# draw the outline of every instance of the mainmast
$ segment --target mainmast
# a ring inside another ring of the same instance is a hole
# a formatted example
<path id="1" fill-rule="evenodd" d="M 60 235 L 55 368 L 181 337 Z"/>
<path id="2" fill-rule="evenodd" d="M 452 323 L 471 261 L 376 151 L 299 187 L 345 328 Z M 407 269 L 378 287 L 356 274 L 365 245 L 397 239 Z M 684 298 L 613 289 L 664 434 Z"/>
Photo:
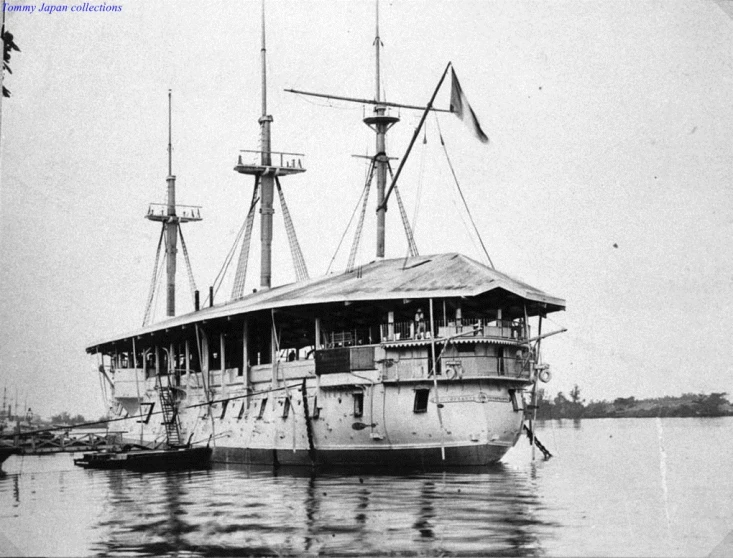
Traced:
<path id="1" fill-rule="evenodd" d="M 274 118 L 268 114 L 267 103 L 266 33 L 265 2 L 262 0 L 261 43 L 261 115 L 259 119 L 261 145 L 259 151 L 241 150 L 245 153 L 255 153 L 259 159 L 253 164 L 244 163 L 240 154 L 235 170 L 240 173 L 255 176 L 255 185 L 253 197 L 246 221 L 246 231 L 239 259 L 232 296 L 236 300 L 244 295 L 244 287 L 249 249 L 249 240 L 256 203 L 260 204 L 261 255 L 260 288 L 269 289 L 272 283 L 272 251 L 274 202 L 274 192 L 277 187 L 294 262 L 296 262 L 296 273 L 298 281 L 308 277 L 306 268 L 284 198 L 278 177 L 305 172 L 302 163 L 303 154 L 280 152 L 273 153 L 271 146 L 271 124 Z M 277 156 L 277 161 L 273 161 L 273 154 Z"/>
<path id="2" fill-rule="evenodd" d="M 271 265 L 273 210 L 274 178 L 273 173 L 264 172 L 261 177 L 261 263 L 260 284 L 261 288 L 270 288 L 272 275 Z M 266 57 L 265 10 L 264 0 L 262 0 L 261 54 L 261 80 L 262 114 L 259 120 L 261 128 L 261 166 L 266 167 L 271 166 L 271 124 L 273 120 L 272 116 L 267 114 Z"/>
<path id="3" fill-rule="evenodd" d="M 377 183 L 377 231 L 376 254 L 377 258 L 383 258 L 385 254 L 385 229 L 386 207 L 384 203 L 388 162 L 386 151 L 386 133 L 392 125 L 400 121 L 398 117 L 386 115 L 386 106 L 381 104 L 380 54 L 381 40 L 379 34 L 379 0 L 376 0 L 375 55 L 375 102 L 373 115 L 364 119 L 365 124 L 375 131 L 376 137 L 376 153 L 374 159 L 376 167 Z"/>

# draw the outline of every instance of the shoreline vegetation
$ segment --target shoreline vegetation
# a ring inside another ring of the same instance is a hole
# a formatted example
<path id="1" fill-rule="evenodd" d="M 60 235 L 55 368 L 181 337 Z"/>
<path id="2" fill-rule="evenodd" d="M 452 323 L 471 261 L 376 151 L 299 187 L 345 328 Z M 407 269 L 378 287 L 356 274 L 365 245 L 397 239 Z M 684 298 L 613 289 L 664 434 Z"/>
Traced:
<path id="1" fill-rule="evenodd" d="M 644 399 L 637 399 L 633 396 L 617 398 L 611 402 L 603 400 L 587 402 L 582 398 L 580 388 L 576 384 L 567 396 L 560 391 L 553 399 L 542 387 L 537 391 L 537 420 L 567 419 L 677 417 L 717 417 L 733 415 L 733 408 L 725 392 L 717 392 L 709 394 L 699 394 L 687 393 L 680 396 L 668 396 Z"/>

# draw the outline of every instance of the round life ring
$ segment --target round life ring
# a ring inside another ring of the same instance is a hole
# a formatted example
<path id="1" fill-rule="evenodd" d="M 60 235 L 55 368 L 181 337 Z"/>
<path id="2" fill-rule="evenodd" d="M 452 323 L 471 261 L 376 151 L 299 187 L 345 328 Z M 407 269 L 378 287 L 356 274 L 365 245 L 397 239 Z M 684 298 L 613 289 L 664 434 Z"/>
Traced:
<path id="1" fill-rule="evenodd" d="M 548 383 L 549 382 L 551 378 L 551 374 L 549 370 L 547 369 L 542 369 L 544 370 L 540 371 L 539 376 L 540 381 L 544 383 Z"/>

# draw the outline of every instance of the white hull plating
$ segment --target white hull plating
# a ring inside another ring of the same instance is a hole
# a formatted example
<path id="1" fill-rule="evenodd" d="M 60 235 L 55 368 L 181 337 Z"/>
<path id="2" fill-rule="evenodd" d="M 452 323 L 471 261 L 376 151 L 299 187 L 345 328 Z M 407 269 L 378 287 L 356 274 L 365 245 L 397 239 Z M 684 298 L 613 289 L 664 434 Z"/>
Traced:
<path id="1" fill-rule="evenodd" d="M 305 379 L 307 399 L 304 405 L 302 381 L 288 381 L 287 386 L 274 390 L 263 385 L 257 394 L 247 395 L 242 384 L 214 389 L 209 403 L 202 388 L 183 388 L 175 391 L 181 395 L 179 419 L 183 439 L 200 444 L 210 442 L 214 448 L 214 461 L 260 464 L 296 464 L 394 466 L 483 465 L 498 461 L 516 442 L 521 433 L 524 418 L 523 399 L 520 391 L 525 383 L 483 379 L 457 380 L 439 379 L 436 399 L 435 382 L 430 379 L 401 382 L 364 382 L 368 374 L 362 373 L 360 378 L 352 374 L 336 374 L 352 378 L 352 382 L 320 388 L 316 378 Z M 126 421 L 128 440 L 153 445 L 166 443 L 166 431 L 154 383 L 148 380 L 141 406 L 136 398 L 120 399 L 121 408 L 131 416 L 149 415 L 147 422 Z"/>

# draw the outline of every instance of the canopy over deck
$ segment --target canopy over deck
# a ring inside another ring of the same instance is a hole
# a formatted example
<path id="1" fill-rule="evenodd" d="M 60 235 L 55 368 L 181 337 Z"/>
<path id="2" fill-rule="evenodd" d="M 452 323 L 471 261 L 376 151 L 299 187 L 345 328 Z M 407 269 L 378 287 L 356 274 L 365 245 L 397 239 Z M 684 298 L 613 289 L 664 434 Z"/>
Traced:
<path id="1" fill-rule="evenodd" d="M 557 311 L 565 309 L 565 301 L 547 294 L 542 291 L 457 253 L 448 253 L 410 258 L 378 260 L 357 268 L 351 272 L 311 279 L 255 292 L 235 301 L 224 303 L 172 318 L 125 334 L 102 340 L 87 347 L 87 352 L 93 353 L 104 349 L 119 341 L 196 323 L 274 309 L 307 310 L 312 314 L 317 306 L 350 305 L 357 306 L 372 303 L 386 304 L 391 301 L 451 298 L 461 298 L 469 306 L 472 299 L 480 299 L 481 304 L 504 303 L 509 299 L 515 308 L 525 305 L 529 316 Z"/>

